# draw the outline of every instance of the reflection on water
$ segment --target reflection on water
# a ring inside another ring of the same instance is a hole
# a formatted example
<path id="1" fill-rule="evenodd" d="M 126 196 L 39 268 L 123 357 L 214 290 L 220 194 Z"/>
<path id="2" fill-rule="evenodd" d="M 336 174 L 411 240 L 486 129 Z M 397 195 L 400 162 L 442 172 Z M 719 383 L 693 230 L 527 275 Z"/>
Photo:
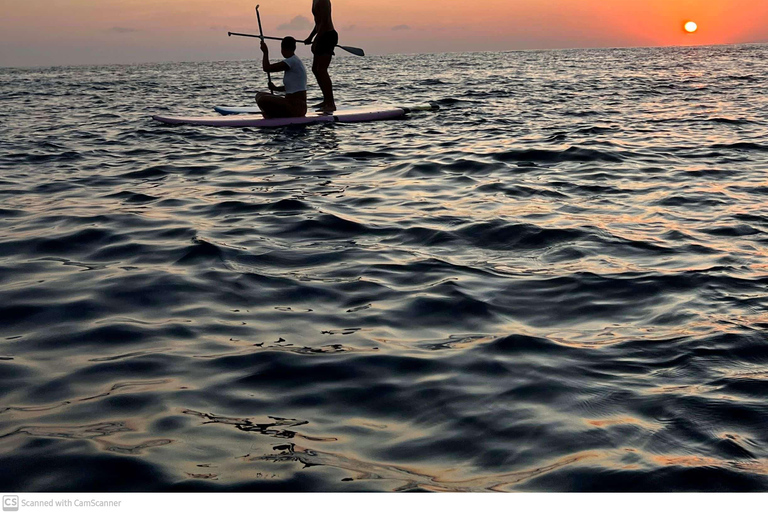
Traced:
<path id="1" fill-rule="evenodd" d="M 601 50 L 369 57 L 364 71 L 351 56 L 333 63 L 339 97 L 346 105 L 438 102 L 442 109 L 395 122 L 260 130 L 160 126 L 149 119 L 151 113 L 208 113 L 214 104 L 237 104 L 253 96 L 253 62 L 0 70 L 0 145 L 0 449 L 5 490 L 270 490 L 274 491 L 767 490 L 768 356 L 764 332 L 768 324 L 768 218 L 766 210 L 768 147 L 765 45 L 708 48 Z"/>

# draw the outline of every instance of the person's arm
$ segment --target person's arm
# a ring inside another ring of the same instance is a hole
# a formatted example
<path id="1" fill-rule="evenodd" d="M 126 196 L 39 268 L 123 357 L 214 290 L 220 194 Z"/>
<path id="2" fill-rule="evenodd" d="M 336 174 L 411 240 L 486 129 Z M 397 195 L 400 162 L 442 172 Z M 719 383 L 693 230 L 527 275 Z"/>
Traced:
<path id="1" fill-rule="evenodd" d="M 271 73 L 289 71 L 289 66 L 283 61 L 272 64 L 266 63 L 266 67 L 264 67 L 264 71 Z"/>
<path id="2" fill-rule="evenodd" d="M 278 92 L 285 92 L 286 90 L 285 86 L 276 86 L 274 83 L 270 82 L 269 82 L 269 88 L 271 91 Z"/>
<path id="3" fill-rule="evenodd" d="M 263 40 L 261 43 L 261 49 L 263 53 L 263 71 L 269 73 L 285 71 L 289 70 L 289 66 L 283 61 L 274 64 L 270 64 L 269 59 L 269 52 L 268 47 Z"/>
<path id="4" fill-rule="evenodd" d="M 261 41 L 260 47 L 263 53 L 263 57 L 262 62 L 264 72 L 270 72 L 269 51 L 266 43 L 263 38 Z"/>
<path id="5" fill-rule="evenodd" d="M 304 41 L 304 45 L 308 45 L 312 44 L 313 40 L 313 39 L 317 33 L 317 26 L 316 23 L 312 31 L 308 37 Z"/>

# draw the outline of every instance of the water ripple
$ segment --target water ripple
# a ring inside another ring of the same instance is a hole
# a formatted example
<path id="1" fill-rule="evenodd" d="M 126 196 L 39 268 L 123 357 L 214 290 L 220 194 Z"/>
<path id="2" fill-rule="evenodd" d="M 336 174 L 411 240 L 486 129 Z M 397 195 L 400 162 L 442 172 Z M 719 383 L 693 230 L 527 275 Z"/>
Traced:
<path id="1" fill-rule="evenodd" d="M 768 491 L 768 351 L 764 334 L 768 325 L 767 121 L 766 45 L 687 48 L 543 51 L 412 56 L 337 57 L 332 67 L 340 101 L 347 106 L 386 102 L 396 90 L 409 105 L 433 101 L 442 108 L 393 122 L 258 130 L 162 126 L 149 119 L 152 113 L 207 114 L 215 104 L 238 104 L 253 96 L 254 62 L 234 62 L 0 70 L 0 92 L 6 101 L 0 129 L 0 456 L 3 487 L 23 491 L 411 491 L 644 491 Z"/>

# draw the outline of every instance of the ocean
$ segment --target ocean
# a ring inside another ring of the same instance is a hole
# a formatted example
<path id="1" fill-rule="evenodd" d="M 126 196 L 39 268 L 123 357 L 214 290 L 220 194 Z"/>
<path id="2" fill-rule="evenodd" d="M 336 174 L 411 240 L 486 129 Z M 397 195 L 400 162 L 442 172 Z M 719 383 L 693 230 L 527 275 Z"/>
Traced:
<path id="1" fill-rule="evenodd" d="M 266 83 L 256 61 L 0 70 L 0 466 L 2 491 L 768 491 L 768 467 L 768 45 L 577 50 L 357 57 L 339 55 L 331 67 L 339 106 L 437 103 L 441 109 L 386 122 L 263 129 L 227 129 L 159 125 L 151 114 L 212 114 L 213 105 L 249 104 Z M 313 80 L 309 100 L 320 100 Z"/>

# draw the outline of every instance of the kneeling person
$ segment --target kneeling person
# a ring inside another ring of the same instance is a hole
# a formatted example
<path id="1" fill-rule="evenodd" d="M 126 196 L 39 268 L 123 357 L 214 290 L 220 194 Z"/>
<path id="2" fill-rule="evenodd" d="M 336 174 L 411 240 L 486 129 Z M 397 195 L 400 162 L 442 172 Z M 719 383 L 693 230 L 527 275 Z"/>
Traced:
<path id="1" fill-rule="evenodd" d="M 278 87 L 270 81 L 269 86 L 271 92 L 280 91 L 286 93 L 285 97 L 279 96 L 269 93 L 259 93 L 256 97 L 257 104 L 266 118 L 304 117 L 307 112 L 307 97 L 306 93 L 307 79 L 306 70 L 302 62 L 295 53 L 296 47 L 296 40 L 292 37 L 285 37 L 281 43 L 281 50 L 284 60 L 274 64 L 270 64 L 268 47 L 264 41 L 261 42 L 261 49 L 263 53 L 263 70 L 268 73 L 279 72 L 284 72 L 284 87 Z"/>

